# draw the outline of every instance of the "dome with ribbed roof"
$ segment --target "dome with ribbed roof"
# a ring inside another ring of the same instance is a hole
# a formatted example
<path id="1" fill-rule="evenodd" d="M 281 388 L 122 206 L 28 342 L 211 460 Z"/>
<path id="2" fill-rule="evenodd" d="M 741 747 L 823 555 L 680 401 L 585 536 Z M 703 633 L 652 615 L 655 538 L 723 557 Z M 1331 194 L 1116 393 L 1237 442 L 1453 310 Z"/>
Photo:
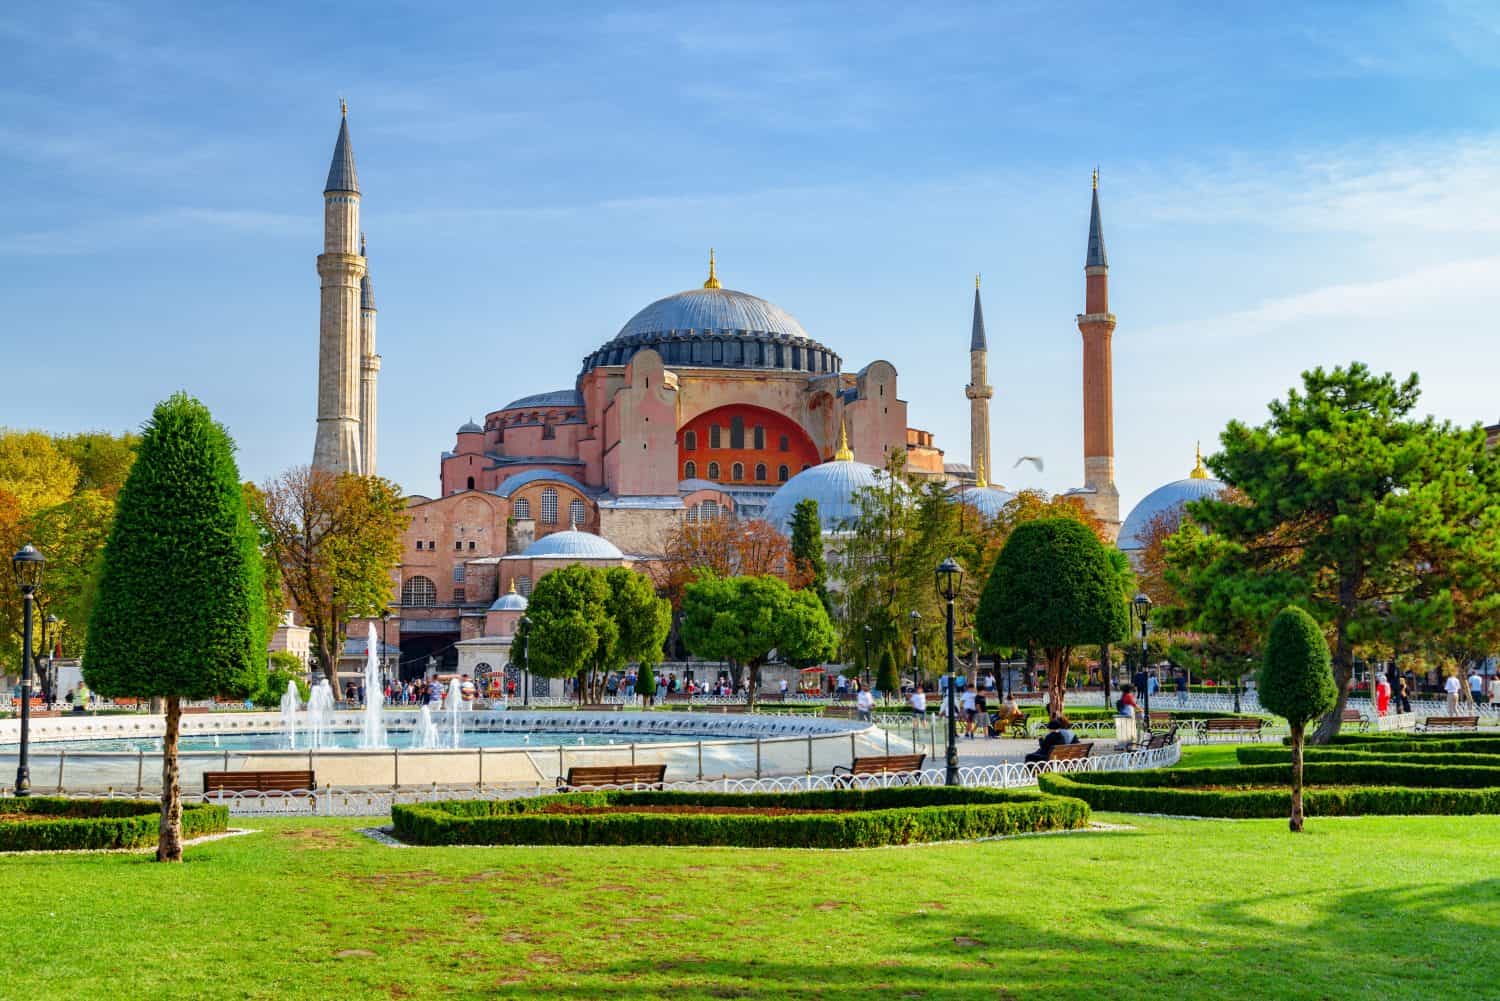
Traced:
<path id="1" fill-rule="evenodd" d="M 1006 505 L 1016 498 L 1017 494 L 995 486 L 976 486 L 965 488 L 955 493 L 954 497 L 979 511 L 982 516 L 988 519 L 992 519 L 998 516 Z"/>
<path id="2" fill-rule="evenodd" d="M 535 541 L 525 549 L 522 555 L 528 558 L 557 558 L 621 560 L 625 557 L 620 549 L 604 538 L 595 534 L 575 529 L 570 529 L 549 534 Z"/>
<path id="3" fill-rule="evenodd" d="M 817 501 L 820 520 L 824 533 L 850 530 L 859 513 L 856 495 L 861 489 L 879 485 L 885 475 L 876 467 L 849 459 L 835 459 L 807 469 L 792 477 L 773 494 L 764 511 L 763 518 L 785 534 L 790 534 L 794 509 L 801 500 L 810 499 Z"/>
<path id="4" fill-rule="evenodd" d="M 523 611 L 527 609 L 529 604 L 527 598 L 516 591 L 514 583 L 512 583 L 511 590 L 496 600 L 490 607 L 489 611 Z"/>
<path id="5" fill-rule="evenodd" d="M 1147 541 L 1145 534 L 1154 520 L 1165 512 L 1181 509 L 1189 502 L 1215 496 L 1226 489 L 1226 483 L 1210 478 L 1199 454 L 1196 466 L 1187 478 L 1165 484 L 1148 493 L 1130 512 L 1123 523 L 1117 541 L 1117 546 L 1128 553 L 1146 548 Z"/>

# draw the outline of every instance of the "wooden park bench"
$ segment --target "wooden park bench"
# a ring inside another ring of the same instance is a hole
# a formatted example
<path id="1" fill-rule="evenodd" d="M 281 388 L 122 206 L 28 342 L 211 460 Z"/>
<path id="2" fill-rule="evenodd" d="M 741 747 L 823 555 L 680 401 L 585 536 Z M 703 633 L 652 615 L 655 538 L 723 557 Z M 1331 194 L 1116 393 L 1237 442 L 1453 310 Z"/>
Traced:
<path id="1" fill-rule="evenodd" d="M 1421 729 L 1425 732 L 1462 730 L 1463 731 L 1478 731 L 1479 716 L 1430 716 L 1423 719 Z"/>
<path id="2" fill-rule="evenodd" d="M 1341 715 L 1341 724 L 1357 724 L 1360 732 L 1366 731 L 1369 725 L 1369 722 L 1358 709 L 1350 708 L 1346 708 Z"/>
<path id="3" fill-rule="evenodd" d="M 1186 721 L 1175 718 L 1171 712 L 1150 712 L 1146 728 L 1148 732 L 1160 730 L 1174 732 L 1180 727 L 1192 726 Z"/>
<path id="4" fill-rule="evenodd" d="M 578 766 L 569 768 L 566 776 L 557 780 L 558 789 L 564 791 L 582 791 L 602 788 L 663 789 L 666 764 L 640 764 L 642 765 Z"/>
<path id="5" fill-rule="evenodd" d="M 1090 757 L 1094 745 L 1093 742 L 1076 742 L 1071 744 L 1062 744 L 1054 745 L 1050 748 L 1046 757 L 1041 760 L 1050 761 L 1080 760 Z"/>
<path id="6" fill-rule="evenodd" d="M 253 792 L 274 791 L 288 793 L 302 794 L 316 790 L 315 773 L 309 770 L 290 770 L 286 771 L 256 771 L 204 772 L 203 777 L 205 798 L 217 792 Z"/>
<path id="7" fill-rule="evenodd" d="M 993 715 L 989 727 L 990 734 L 995 737 L 1006 737 L 1007 731 L 1012 738 L 1023 738 L 1029 735 L 1030 718 L 1023 713 L 1018 716 L 1010 718 L 1002 723 L 998 714 Z"/>
<path id="8" fill-rule="evenodd" d="M 844 786 L 852 785 L 855 776 L 868 775 L 891 775 L 897 777 L 902 784 L 910 784 L 914 774 L 920 772 L 926 756 L 925 754 L 909 754 L 907 755 L 896 755 L 855 757 L 851 766 L 835 766 L 832 771 L 833 776 Z"/>
<path id="9" fill-rule="evenodd" d="M 1234 736 L 1243 735 L 1259 740 L 1264 723 L 1262 719 L 1250 717 L 1226 717 L 1222 718 L 1212 718 L 1205 721 L 1202 734 L 1206 738 L 1222 735 Z"/>

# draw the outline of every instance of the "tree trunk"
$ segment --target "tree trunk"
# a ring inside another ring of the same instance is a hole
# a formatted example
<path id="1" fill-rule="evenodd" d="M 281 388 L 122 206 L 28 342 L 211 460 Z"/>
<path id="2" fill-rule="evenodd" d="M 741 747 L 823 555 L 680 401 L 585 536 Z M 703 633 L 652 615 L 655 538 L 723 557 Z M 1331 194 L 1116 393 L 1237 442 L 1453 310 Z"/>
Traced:
<path id="1" fill-rule="evenodd" d="M 1290 829 L 1294 833 L 1303 831 L 1304 816 L 1303 807 L 1303 749 L 1305 724 L 1300 722 L 1291 724 L 1292 756 L 1292 795 Z"/>
<path id="2" fill-rule="evenodd" d="M 1024 687 L 1028 691 L 1035 691 L 1037 687 L 1036 660 L 1036 647 L 1034 642 L 1028 642 L 1026 650 L 1025 666 L 1023 674 Z"/>
<path id="3" fill-rule="evenodd" d="M 747 701 L 747 710 L 753 712 L 757 690 L 759 686 L 760 666 L 759 661 L 752 661 L 749 666 L 749 681 L 746 689 Z"/>
<path id="4" fill-rule="evenodd" d="M 1048 686 L 1047 701 L 1049 718 L 1061 717 L 1064 711 L 1065 687 L 1068 664 L 1068 648 L 1050 648 L 1045 651 L 1047 662 L 1047 678 Z"/>
<path id="5" fill-rule="evenodd" d="M 156 858 L 159 862 L 182 862 L 182 837 L 181 830 L 182 806 L 179 783 L 178 743 L 181 714 L 181 697 L 173 695 L 166 698 L 166 727 L 163 740 L 162 789 L 158 847 Z"/>

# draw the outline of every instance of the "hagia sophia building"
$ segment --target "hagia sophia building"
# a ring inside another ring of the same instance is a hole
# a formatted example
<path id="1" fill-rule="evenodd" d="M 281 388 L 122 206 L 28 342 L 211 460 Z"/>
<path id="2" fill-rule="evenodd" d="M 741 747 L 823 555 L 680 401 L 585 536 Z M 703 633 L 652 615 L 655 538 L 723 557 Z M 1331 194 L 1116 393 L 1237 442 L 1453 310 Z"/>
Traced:
<path id="1" fill-rule="evenodd" d="M 526 395 L 458 427 L 452 446 L 440 454 L 437 496 L 410 496 L 398 595 L 382 640 L 407 677 L 421 675 L 435 656 L 442 668 L 482 675 L 503 669 L 514 630 L 533 584 L 552 568 L 574 563 L 651 569 L 678 524 L 722 517 L 764 518 L 785 531 L 797 500 L 816 498 L 826 533 L 835 533 L 854 514 L 854 491 L 875 482 L 893 452 L 904 450 L 909 473 L 952 483 L 955 496 L 991 515 L 1015 495 L 985 481 L 990 464 L 988 348 L 977 280 L 969 341 L 970 463 L 946 465 L 930 433 L 910 425 L 894 364 L 878 358 L 853 369 L 837 351 L 815 339 L 788 310 L 754 295 L 723 287 L 712 252 L 702 285 L 654 300 L 582 360 L 573 386 Z M 377 472 L 377 399 L 376 304 L 360 223 L 361 200 L 345 108 L 325 189 L 325 245 L 317 263 L 322 282 L 315 469 L 370 474 Z M 1086 250 L 1084 309 L 1075 319 L 1083 339 L 1084 485 L 1072 492 L 1111 529 L 1121 529 L 1113 444 L 1111 342 L 1117 318 L 1109 311 L 1108 270 L 1096 173 Z M 1150 496 L 1153 508 L 1172 503 L 1170 484 Z M 1215 485 L 1199 468 L 1188 481 L 1195 489 Z M 1131 541 L 1145 521 L 1126 524 Z"/>

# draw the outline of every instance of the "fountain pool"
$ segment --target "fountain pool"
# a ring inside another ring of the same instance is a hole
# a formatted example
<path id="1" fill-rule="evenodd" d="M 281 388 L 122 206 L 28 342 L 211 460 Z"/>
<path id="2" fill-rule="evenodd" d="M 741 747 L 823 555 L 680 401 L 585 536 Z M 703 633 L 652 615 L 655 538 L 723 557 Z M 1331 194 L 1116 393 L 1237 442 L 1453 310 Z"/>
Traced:
<path id="1" fill-rule="evenodd" d="M 512 749 L 585 746 L 590 747 L 668 742 L 684 738 L 670 733 L 656 733 L 592 731 L 581 733 L 562 730 L 504 731 L 483 731 L 465 730 L 460 733 L 459 749 L 494 748 Z M 279 733 L 184 734 L 179 739 L 179 751 L 275 751 L 288 749 L 285 737 Z M 47 741 L 46 749 L 95 752 L 161 753 L 163 741 L 158 737 L 96 739 Z M 384 732 L 385 747 L 406 750 L 452 748 L 446 732 L 438 742 L 424 742 L 420 729 L 389 729 Z M 363 748 L 363 731 L 324 729 L 319 746 L 324 750 Z"/>

